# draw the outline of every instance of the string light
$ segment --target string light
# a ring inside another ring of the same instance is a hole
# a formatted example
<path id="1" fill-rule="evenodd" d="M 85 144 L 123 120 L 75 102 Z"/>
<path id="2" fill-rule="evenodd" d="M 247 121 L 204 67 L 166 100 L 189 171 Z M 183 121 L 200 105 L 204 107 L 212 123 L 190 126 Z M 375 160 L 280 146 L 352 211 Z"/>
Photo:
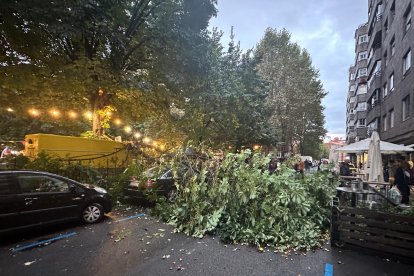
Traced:
<path id="1" fill-rule="evenodd" d="M 158 142 L 154 141 L 149 137 L 144 137 L 142 140 L 144 144 L 150 145 L 152 144 L 154 148 L 157 148 L 161 150 L 165 150 L 166 146 Z M 46 112 L 51 116 L 55 118 L 61 118 L 63 113 L 57 109 L 53 108 Z M 39 117 L 42 113 L 41 111 L 35 108 L 31 108 L 27 110 L 28 114 L 32 117 Z M 72 110 L 67 111 L 62 112 L 68 116 L 67 117 L 71 119 L 75 119 L 79 117 L 78 113 Z M 90 110 L 83 113 L 83 117 L 89 120 L 93 119 L 93 114 Z M 115 118 L 117 119 L 113 119 L 113 123 L 118 126 L 123 124 L 123 121 L 119 118 Z M 129 134 L 133 132 L 133 130 L 131 126 L 128 125 L 124 127 L 124 131 Z M 134 132 L 133 136 L 138 140 L 144 136 L 139 132 Z M 13 108 L 7 106 L 6 111 L 9 112 L 16 112 Z M 110 111 L 105 114 L 109 115 L 113 115 Z"/>
<path id="2" fill-rule="evenodd" d="M 74 119 L 75 119 L 79 116 L 78 115 L 77 113 L 73 111 L 69 111 L 68 114 L 69 118 Z"/>
<path id="3" fill-rule="evenodd" d="M 125 125 L 124 130 L 126 133 L 131 133 L 132 132 L 132 128 L 130 126 L 126 126 Z"/>
<path id="4" fill-rule="evenodd" d="M 49 110 L 49 114 L 53 117 L 55 118 L 59 118 L 61 115 L 61 114 L 58 110 L 54 109 L 50 109 L 52 110 Z"/>
<path id="5" fill-rule="evenodd" d="M 260 148 L 260 146 L 258 145 L 254 145 L 253 149 L 255 150 L 259 150 Z"/>
<path id="6" fill-rule="evenodd" d="M 34 117 L 38 117 L 40 114 L 41 113 L 37 110 L 33 108 L 28 110 L 29 115 L 33 116 Z"/>
<path id="7" fill-rule="evenodd" d="M 122 124 L 122 120 L 121 120 L 118 118 L 114 120 L 114 124 L 118 126 Z"/>
<path id="8" fill-rule="evenodd" d="M 91 120 L 93 116 L 92 112 L 88 111 L 84 113 L 84 117 L 87 119 Z"/>

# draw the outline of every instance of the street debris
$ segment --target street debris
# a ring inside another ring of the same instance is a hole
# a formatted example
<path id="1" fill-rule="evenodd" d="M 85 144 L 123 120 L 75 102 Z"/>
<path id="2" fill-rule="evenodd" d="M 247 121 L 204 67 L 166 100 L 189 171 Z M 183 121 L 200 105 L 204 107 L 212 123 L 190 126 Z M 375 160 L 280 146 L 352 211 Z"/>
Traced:
<path id="1" fill-rule="evenodd" d="M 123 229 L 116 229 L 108 233 L 108 234 L 110 237 L 111 240 L 112 238 L 114 242 L 117 243 L 124 239 L 129 235 L 131 234 L 131 232 L 130 230 L 126 230 L 126 228 L 121 228 Z"/>
<path id="2" fill-rule="evenodd" d="M 29 266 L 37 261 L 38 260 L 33 260 L 35 261 L 29 261 L 24 263 L 25 266 Z"/>

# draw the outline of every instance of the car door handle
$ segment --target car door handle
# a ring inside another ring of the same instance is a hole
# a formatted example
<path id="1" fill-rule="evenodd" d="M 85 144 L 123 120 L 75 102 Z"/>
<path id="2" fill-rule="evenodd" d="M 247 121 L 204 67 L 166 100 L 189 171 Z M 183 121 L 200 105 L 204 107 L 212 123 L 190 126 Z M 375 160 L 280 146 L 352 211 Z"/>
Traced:
<path id="1" fill-rule="evenodd" d="M 39 198 L 25 198 L 24 201 L 25 201 L 25 205 L 27 206 L 33 204 L 33 200 L 37 200 Z"/>

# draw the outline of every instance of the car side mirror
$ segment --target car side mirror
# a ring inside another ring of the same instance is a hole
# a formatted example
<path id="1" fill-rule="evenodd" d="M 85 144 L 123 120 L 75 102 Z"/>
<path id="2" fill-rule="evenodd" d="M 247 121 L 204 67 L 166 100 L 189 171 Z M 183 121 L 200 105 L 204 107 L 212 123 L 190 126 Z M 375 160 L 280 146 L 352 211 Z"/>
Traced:
<path id="1" fill-rule="evenodd" d="M 74 184 L 69 184 L 69 189 L 71 193 L 78 195 L 84 193 L 84 190 L 76 185 Z"/>

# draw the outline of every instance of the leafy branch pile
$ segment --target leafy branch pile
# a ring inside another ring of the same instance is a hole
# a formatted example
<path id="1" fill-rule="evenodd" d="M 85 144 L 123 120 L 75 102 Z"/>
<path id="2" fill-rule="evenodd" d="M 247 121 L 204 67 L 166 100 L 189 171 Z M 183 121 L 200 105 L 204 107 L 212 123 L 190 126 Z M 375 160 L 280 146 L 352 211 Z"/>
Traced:
<path id="1" fill-rule="evenodd" d="M 201 237 L 208 233 L 217 234 L 224 242 L 231 242 L 250 243 L 258 245 L 269 244 L 282 251 L 289 249 L 308 249 L 320 245 L 321 237 L 328 225 L 328 219 L 330 211 L 329 202 L 334 193 L 336 184 L 332 175 L 327 171 L 321 171 L 311 175 L 298 175 L 291 169 L 290 162 L 286 162 L 276 174 L 269 174 L 268 169 L 269 158 L 260 153 L 252 154 L 248 150 L 238 154 L 226 154 L 223 160 L 208 159 L 189 157 L 183 153 L 179 154 L 171 161 L 171 165 L 177 169 L 185 167 L 187 172 L 177 181 L 178 194 L 177 199 L 174 203 L 169 203 L 163 200 L 159 201 L 153 211 L 157 215 L 174 226 L 176 230 L 197 237 Z"/>

